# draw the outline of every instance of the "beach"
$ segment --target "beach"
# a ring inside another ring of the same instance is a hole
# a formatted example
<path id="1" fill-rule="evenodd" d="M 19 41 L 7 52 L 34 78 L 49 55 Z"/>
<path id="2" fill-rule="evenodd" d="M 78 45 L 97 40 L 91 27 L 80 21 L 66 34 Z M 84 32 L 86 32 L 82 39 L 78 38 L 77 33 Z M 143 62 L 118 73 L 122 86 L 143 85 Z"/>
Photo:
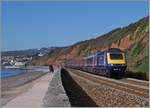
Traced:
<path id="1" fill-rule="evenodd" d="M 36 79 L 37 79 L 44 75 L 48 74 L 48 68 L 46 72 L 46 68 L 43 72 L 42 69 L 40 71 L 33 69 L 35 70 L 31 70 L 19 75 L 10 77 L 4 78 L 1 79 L 1 106 L 3 106 L 10 101 L 21 94 L 29 90 L 29 88 L 31 88 L 34 84 L 35 82 L 36 84 Z"/>

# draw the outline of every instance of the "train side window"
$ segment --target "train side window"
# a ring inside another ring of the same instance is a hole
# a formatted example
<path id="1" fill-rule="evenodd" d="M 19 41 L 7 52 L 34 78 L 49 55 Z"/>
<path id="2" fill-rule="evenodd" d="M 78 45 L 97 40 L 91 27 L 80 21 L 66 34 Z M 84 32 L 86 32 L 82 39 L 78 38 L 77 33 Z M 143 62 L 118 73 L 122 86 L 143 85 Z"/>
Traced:
<path id="1" fill-rule="evenodd" d="M 104 56 L 102 55 L 100 55 L 98 61 L 99 66 L 100 65 L 104 65 Z"/>
<path id="2" fill-rule="evenodd" d="M 99 54 L 97 57 L 97 65 L 99 65 Z"/>

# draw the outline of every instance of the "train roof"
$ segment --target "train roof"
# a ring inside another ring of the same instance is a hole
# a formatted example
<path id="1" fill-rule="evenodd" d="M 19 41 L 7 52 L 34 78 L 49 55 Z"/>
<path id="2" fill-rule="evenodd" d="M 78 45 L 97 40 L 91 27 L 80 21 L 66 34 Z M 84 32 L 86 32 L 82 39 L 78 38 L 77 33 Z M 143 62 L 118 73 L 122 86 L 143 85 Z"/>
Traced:
<path id="1" fill-rule="evenodd" d="M 81 58 L 81 59 L 85 60 L 83 59 L 87 59 L 97 56 L 95 55 L 104 54 L 106 52 L 115 53 L 119 53 L 124 52 L 118 48 L 109 48 L 111 49 L 106 49 L 103 51 L 99 51 L 95 54 L 85 57 Z"/>
<path id="2" fill-rule="evenodd" d="M 123 51 L 117 48 L 109 48 L 111 49 L 106 49 L 103 51 L 99 51 L 95 54 L 97 55 L 100 54 L 104 54 L 106 52 L 115 53 L 119 53 L 123 52 Z"/>
<path id="3" fill-rule="evenodd" d="M 112 48 L 108 49 L 108 52 L 113 53 L 118 53 L 123 52 L 123 51 L 117 48 Z"/>
<path id="4" fill-rule="evenodd" d="M 86 59 L 94 57 L 96 55 L 90 55 L 92 56 L 83 57 L 83 59 Z"/>
<path id="5" fill-rule="evenodd" d="M 104 50 L 103 52 L 101 51 L 100 51 L 96 53 L 96 55 L 100 54 L 104 54 Z"/>

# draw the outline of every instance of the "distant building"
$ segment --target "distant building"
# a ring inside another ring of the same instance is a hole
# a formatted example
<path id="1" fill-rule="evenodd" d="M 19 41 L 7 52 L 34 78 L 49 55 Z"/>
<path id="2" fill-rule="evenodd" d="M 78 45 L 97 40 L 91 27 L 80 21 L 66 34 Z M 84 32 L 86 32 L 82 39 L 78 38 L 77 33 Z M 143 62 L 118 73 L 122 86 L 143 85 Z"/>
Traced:
<path id="1" fill-rule="evenodd" d="M 13 65 L 18 66 L 24 66 L 26 64 L 21 62 L 17 62 Z"/>
<path id="2" fill-rule="evenodd" d="M 14 65 L 14 60 L 11 60 L 10 63 L 12 65 Z"/>
<path id="3" fill-rule="evenodd" d="M 5 66 L 12 65 L 8 62 L 2 62 L 2 65 Z"/>
<path id="4" fill-rule="evenodd" d="M 44 56 L 44 54 L 40 53 L 37 55 L 40 57 Z"/>

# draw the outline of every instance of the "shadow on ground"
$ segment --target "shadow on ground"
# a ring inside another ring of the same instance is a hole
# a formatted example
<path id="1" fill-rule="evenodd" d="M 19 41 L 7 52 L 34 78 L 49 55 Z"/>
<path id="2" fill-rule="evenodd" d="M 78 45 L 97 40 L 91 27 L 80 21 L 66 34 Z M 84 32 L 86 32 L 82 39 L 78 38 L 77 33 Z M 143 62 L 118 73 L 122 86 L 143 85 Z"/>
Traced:
<path id="1" fill-rule="evenodd" d="M 76 83 L 65 69 L 62 69 L 61 72 L 62 83 L 67 94 L 67 95 L 69 98 L 70 103 L 72 107 L 97 107 L 96 103 L 87 95 L 89 94 L 86 94 L 84 90 Z"/>

